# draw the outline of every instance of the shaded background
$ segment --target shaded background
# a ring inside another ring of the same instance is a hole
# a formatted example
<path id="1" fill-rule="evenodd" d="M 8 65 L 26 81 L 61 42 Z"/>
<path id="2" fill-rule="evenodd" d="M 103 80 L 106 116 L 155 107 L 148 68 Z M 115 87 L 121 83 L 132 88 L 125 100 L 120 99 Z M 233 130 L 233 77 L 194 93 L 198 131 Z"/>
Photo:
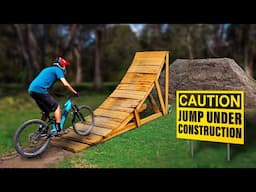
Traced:
<path id="1" fill-rule="evenodd" d="M 163 50 L 170 51 L 170 63 L 179 58 L 193 59 L 198 58 L 211 58 L 228 57 L 234 59 L 246 72 L 250 77 L 255 78 L 256 73 L 254 68 L 256 46 L 256 24 L 128 24 L 4 24 L 0 25 L 0 85 L 20 84 L 25 88 L 41 69 L 52 64 L 56 56 L 62 55 L 73 64 L 68 68 L 67 78 L 74 83 L 92 82 L 95 89 L 101 90 L 104 82 L 116 82 L 120 81 L 131 63 L 136 51 Z"/>

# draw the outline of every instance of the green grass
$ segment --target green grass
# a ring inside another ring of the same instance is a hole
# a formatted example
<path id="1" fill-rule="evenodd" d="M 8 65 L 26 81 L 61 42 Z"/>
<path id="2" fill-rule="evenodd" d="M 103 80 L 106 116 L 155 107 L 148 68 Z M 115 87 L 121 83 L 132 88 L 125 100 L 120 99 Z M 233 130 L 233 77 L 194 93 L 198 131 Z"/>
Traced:
<path id="1" fill-rule="evenodd" d="M 256 168 L 256 136 L 255 121 L 253 117 L 256 114 L 246 114 L 246 140 L 244 145 L 231 144 L 231 148 L 230 162 L 227 158 L 227 143 L 216 143 L 201 141 L 193 141 L 194 147 L 194 156 L 192 159 L 190 148 L 190 140 L 176 139 L 175 107 L 171 114 L 157 119 L 142 126 L 131 130 L 102 143 L 91 147 L 83 152 L 76 154 L 71 158 L 63 161 L 56 167 L 61 168 L 85 167 L 94 168 Z"/>
<path id="2" fill-rule="evenodd" d="M 176 139 L 176 120 L 175 107 L 174 105 L 171 114 L 157 119 L 146 124 L 138 128 L 133 129 L 104 142 L 94 146 L 80 153 L 76 153 L 58 164 L 56 168 L 256 168 L 256 113 L 247 113 L 245 116 L 245 145 L 231 144 L 231 160 L 227 161 L 227 144 L 223 143 L 215 143 L 199 141 L 194 141 L 194 158 L 191 157 L 190 150 L 190 140 Z M 26 92 L 8 95 L 6 92 L 0 99 L 0 155 L 6 154 L 14 151 L 13 142 L 13 137 L 16 130 L 23 122 L 29 119 L 40 117 L 40 111 L 33 101 Z M 90 89 L 80 87 L 80 97 L 74 100 L 78 105 L 85 104 L 89 104 L 93 109 L 97 108 L 113 90 L 107 89 L 102 92 L 96 92 Z M 59 98 L 59 101 L 62 105 L 66 98 Z"/>
<path id="3" fill-rule="evenodd" d="M 41 114 L 39 109 L 32 99 L 27 93 L 23 92 L 24 93 L 19 93 L 14 95 L 4 96 L 0 97 L 0 123 L 1 121 L 0 128 L 0 156 L 10 152 L 14 151 L 13 141 L 13 137 L 17 129 L 21 124 L 27 120 L 36 118 L 40 118 Z M 99 106 L 105 99 L 108 96 L 109 92 L 105 92 L 104 94 L 93 91 L 80 91 L 80 97 L 72 99 L 78 105 L 85 104 L 91 106 L 93 110 Z M 56 99 L 60 102 L 59 103 L 63 105 L 65 101 L 65 98 L 61 97 Z"/>

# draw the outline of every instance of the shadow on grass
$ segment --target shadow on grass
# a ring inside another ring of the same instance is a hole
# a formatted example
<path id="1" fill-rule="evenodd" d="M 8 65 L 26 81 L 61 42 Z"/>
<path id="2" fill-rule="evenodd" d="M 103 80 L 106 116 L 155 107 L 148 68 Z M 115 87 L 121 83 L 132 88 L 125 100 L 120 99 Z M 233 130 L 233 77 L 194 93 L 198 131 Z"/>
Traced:
<path id="1" fill-rule="evenodd" d="M 224 148 L 226 148 L 226 144 L 224 143 L 215 142 L 205 141 L 198 141 L 197 145 L 196 146 L 196 152 L 200 152 L 210 149 L 216 149 L 216 150 L 221 148 L 221 150 Z"/>
<path id="2" fill-rule="evenodd" d="M 233 158 L 238 155 L 246 151 L 252 150 L 251 149 L 255 150 L 256 148 L 256 115 L 255 111 L 254 113 L 250 112 L 252 113 L 246 113 L 245 116 L 245 123 L 244 128 L 245 132 L 244 141 L 244 145 L 235 145 L 237 144 L 231 145 L 231 152 L 232 158 Z"/>
<path id="3" fill-rule="evenodd" d="M 252 113 L 252 112 L 245 114 L 244 129 L 244 144 L 230 144 L 230 153 L 231 159 L 233 159 L 237 156 L 239 156 L 242 154 L 251 150 L 255 151 L 256 149 L 256 112 Z M 197 145 L 196 143 L 195 151 L 196 153 L 204 151 L 209 149 L 213 149 L 217 151 L 222 151 L 223 149 L 227 151 L 227 143 L 210 142 L 204 141 L 198 141 Z"/>

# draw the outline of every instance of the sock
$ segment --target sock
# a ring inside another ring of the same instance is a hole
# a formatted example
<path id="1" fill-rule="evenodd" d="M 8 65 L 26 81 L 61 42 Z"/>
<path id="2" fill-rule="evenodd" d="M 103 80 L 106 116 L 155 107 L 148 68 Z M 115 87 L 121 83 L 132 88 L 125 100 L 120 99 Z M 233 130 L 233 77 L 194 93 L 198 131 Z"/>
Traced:
<path id="1" fill-rule="evenodd" d="M 58 132 L 61 131 L 60 124 L 61 123 L 56 123 L 56 128 Z"/>

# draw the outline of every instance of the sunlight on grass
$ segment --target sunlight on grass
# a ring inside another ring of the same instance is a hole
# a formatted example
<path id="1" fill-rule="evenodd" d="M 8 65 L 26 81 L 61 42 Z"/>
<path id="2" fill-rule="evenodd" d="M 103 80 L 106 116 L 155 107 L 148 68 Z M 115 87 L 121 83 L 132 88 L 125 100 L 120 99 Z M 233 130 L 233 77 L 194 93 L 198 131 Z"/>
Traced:
<path id="1" fill-rule="evenodd" d="M 175 106 L 170 114 L 147 123 L 138 128 L 133 129 L 89 148 L 61 162 L 57 168 L 151 168 L 256 168 L 256 131 L 255 127 L 256 121 L 256 113 L 245 114 L 245 144 L 241 145 L 235 144 L 231 145 L 231 160 L 227 162 L 227 147 L 225 143 L 215 143 L 198 141 L 194 141 L 194 158 L 192 158 L 190 149 L 189 140 L 176 139 L 176 122 Z M 16 130 L 23 122 L 29 119 L 40 117 L 40 111 L 31 98 L 25 92 L 10 96 L 5 96 L 0 99 L 0 155 L 14 152 L 13 141 L 13 137 Z M 75 102 L 79 105 L 86 104 L 95 109 L 107 98 L 110 92 L 101 93 L 81 91 L 80 98 L 75 98 Z M 65 102 L 65 98 L 57 98 L 61 105 Z"/>
<path id="2" fill-rule="evenodd" d="M 62 167 L 69 168 L 97 168 L 97 166 L 93 165 L 90 164 L 86 162 L 86 161 L 81 154 L 76 154 L 64 160 L 55 167 L 58 168 L 64 168 Z"/>
<path id="3" fill-rule="evenodd" d="M 192 158 L 190 148 L 190 140 L 176 139 L 176 117 L 174 111 L 171 114 L 164 117 L 161 117 L 138 128 L 133 129 L 104 142 L 91 147 L 81 153 L 83 154 L 83 159 L 86 164 L 79 164 L 84 167 L 93 165 L 99 168 L 256 168 L 256 129 L 254 128 L 255 122 L 249 119 L 246 119 L 246 141 L 245 145 L 239 145 L 235 144 L 231 145 L 231 160 L 227 161 L 227 145 L 224 143 L 219 143 L 198 141 L 194 141 L 194 158 Z"/>

